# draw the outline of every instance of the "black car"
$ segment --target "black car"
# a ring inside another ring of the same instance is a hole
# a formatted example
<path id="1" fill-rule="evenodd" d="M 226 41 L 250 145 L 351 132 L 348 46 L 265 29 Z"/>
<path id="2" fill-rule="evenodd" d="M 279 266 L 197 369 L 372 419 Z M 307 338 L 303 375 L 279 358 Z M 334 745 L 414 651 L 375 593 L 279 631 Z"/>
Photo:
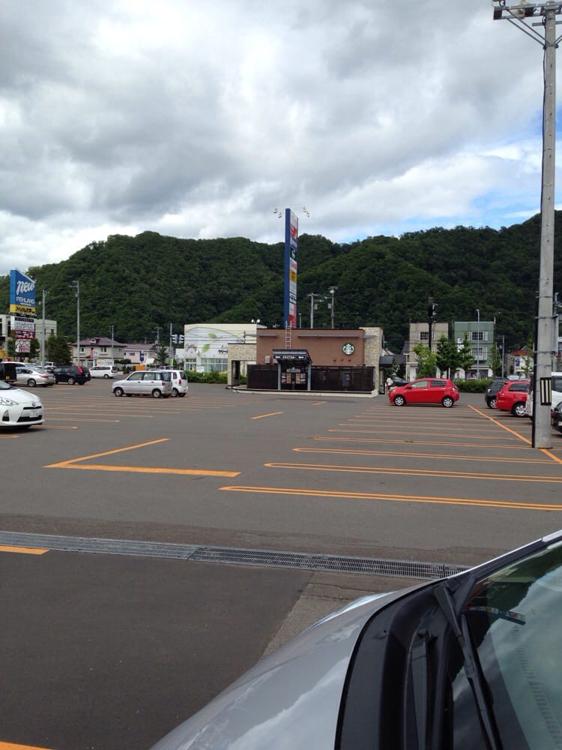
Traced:
<path id="1" fill-rule="evenodd" d="M 495 378 L 490 384 L 486 390 L 485 394 L 485 398 L 488 408 L 495 409 L 496 407 L 496 396 L 503 386 L 507 381 L 505 378 Z"/>
<path id="2" fill-rule="evenodd" d="M 88 379 L 87 375 L 83 367 L 74 365 L 62 365 L 54 367 L 54 373 L 57 385 L 59 382 L 71 384 L 84 384 Z"/>

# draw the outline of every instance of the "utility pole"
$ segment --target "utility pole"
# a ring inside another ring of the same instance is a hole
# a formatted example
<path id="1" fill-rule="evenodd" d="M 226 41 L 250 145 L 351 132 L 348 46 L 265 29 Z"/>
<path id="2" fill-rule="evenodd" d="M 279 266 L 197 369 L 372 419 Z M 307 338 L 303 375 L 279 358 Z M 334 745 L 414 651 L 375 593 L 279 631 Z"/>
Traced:
<path id="1" fill-rule="evenodd" d="M 551 0 L 541 3 L 524 3 L 508 6 L 506 0 L 494 0 L 493 20 L 507 20 L 540 44 L 544 50 L 543 144 L 542 157 L 541 222 L 539 290 L 535 346 L 536 350 L 533 391 L 533 420 L 532 445 L 536 448 L 551 448 L 553 443 L 550 421 L 550 403 L 541 403 L 541 383 L 550 382 L 552 369 L 553 325 L 552 309 L 553 297 L 554 197 L 555 157 L 555 75 L 556 49 L 561 37 L 556 38 L 556 16 L 562 13 L 561 3 Z M 544 34 L 540 34 L 534 27 L 543 27 Z M 530 22 L 538 17 L 540 21 Z"/>
<path id="2" fill-rule="evenodd" d="M 71 286 L 75 289 L 75 294 L 77 303 L 76 332 L 77 360 L 77 364 L 80 365 L 80 284 L 79 280 L 75 280 L 71 282 Z"/>
<path id="3" fill-rule="evenodd" d="M 478 380 L 480 373 L 480 367 L 479 363 L 482 349 L 480 345 L 480 311 L 477 307 L 476 311 L 477 315 L 476 347 L 475 348 L 476 357 L 475 355 L 476 367 L 476 376 Z"/>
<path id="4" fill-rule="evenodd" d="M 170 365 L 172 365 L 173 356 L 172 355 L 172 341 L 173 329 L 173 325 L 170 321 L 169 328 L 169 355 Z"/>
<path id="5" fill-rule="evenodd" d="M 42 291 L 42 332 L 40 346 L 40 355 L 41 365 L 44 366 L 45 362 L 45 344 L 46 346 L 45 337 L 46 333 L 45 318 L 45 311 L 47 291 L 44 288 Z"/>
<path id="6" fill-rule="evenodd" d="M 112 365 L 114 362 L 114 326 L 112 323 L 111 328 L 111 355 Z"/>
<path id="7" fill-rule="evenodd" d="M 433 341 L 433 327 L 435 320 L 437 312 L 437 304 L 433 302 L 433 297 L 429 297 L 428 302 L 428 324 L 429 328 L 428 341 L 428 347 L 430 352 L 432 351 Z"/>
<path id="8" fill-rule="evenodd" d="M 331 328 L 334 329 L 335 327 L 335 293 L 338 287 L 336 286 L 332 286 L 328 289 L 331 296 L 331 301 L 330 305 L 331 311 Z"/>

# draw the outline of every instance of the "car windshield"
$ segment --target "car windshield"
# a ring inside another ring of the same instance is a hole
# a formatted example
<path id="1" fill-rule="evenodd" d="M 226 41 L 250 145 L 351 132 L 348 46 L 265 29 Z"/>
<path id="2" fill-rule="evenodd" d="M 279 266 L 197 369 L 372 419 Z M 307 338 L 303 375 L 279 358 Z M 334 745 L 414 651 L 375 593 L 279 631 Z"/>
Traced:
<path id="1" fill-rule="evenodd" d="M 495 718 L 503 747 L 534 748 L 553 750 L 562 748 L 562 692 L 560 685 L 562 666 L 562 629 L 559 624 L 562 610 L 562 543 L 558 542 L 550 547 L 505 568 L 479 583 L 465 608 L 465 614 L 472 639 L 491 698 Z"/>

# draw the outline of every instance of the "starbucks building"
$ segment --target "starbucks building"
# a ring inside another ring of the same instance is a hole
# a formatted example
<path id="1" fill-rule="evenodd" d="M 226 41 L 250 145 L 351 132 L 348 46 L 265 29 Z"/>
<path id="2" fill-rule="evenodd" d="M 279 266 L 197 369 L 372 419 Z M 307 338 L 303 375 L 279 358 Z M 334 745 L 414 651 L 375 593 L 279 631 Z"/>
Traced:
<path id="1" fill-rule="evenodd" d="M 382 351 L 383 330 L 375 326 L 355 329 L 258 329 L 256 333 L 256 364 L 248 366 L 248 389 L 311 391 L 346 391 L 369 392 L 378 391 L 380 383 L 379 361 Z"/>

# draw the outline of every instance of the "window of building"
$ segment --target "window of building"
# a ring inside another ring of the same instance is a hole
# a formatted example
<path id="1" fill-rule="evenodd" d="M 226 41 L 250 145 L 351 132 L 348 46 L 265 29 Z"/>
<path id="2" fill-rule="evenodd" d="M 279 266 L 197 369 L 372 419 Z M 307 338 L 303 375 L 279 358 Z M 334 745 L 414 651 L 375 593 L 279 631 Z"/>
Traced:
<path id="1" fill-rule="evenodd" d="M 204 372 L 226 372 L 228 365 L 228 360 L 220 358 L 202 358 L 201 363 Z"/>
<path id="2" fill-rule="evenodd" d="M 474 341 L 482 341 L 487 342 L 488 340 L 488 331 L 472 331 L 471 334 L 471 340 Z"/>
<path id="3" fill-rule="evenodd" d="M 473 355 L 477 361 L 486 361 L 488 357 L 488 347 L 473 347 Z"/>
<path id="4" fill-rule="evenodd" d="M 429 331 L 420 331 L 419 335 L 420 341 L 428 341 L 429 339 Z"/>
<path id="5" fill-rule="evenodd" d="M 185 369 L 189 371 L 196 371 L 196 359 L 186 359 L 185 362 Z"/>

